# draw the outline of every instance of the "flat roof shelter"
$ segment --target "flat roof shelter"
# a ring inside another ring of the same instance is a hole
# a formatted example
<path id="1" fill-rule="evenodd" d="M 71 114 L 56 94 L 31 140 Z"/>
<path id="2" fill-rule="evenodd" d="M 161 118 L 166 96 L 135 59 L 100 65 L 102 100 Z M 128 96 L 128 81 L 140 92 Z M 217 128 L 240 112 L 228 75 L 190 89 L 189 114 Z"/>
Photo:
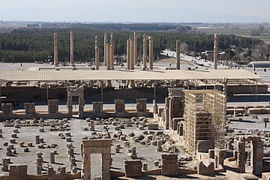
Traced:
<path id="1" fill-rule="evenodd" d="M 38 81 L 42 82 L 59 81 L 77 81 L 114 80 L 133 80 L 138 81 L 155 80 L 159 81 L 172 80 L 178 80 L 182 81 L 191 80 L 239 80 L 252 80 L 256 81 L 260 79 L 260 76 L 254 74 L 246 70 L 237 70 L 233 69 L 225 70 L 217 69 L 219 70 L 168 70 L 164 71 L 160 70 L 146 71 L 140 71 L 132 70 L 134 71 L 118 70 L 111 71 L 105 70 L 94 71 L 86 70 L 64 70 L 54 71 L 50 70 L 34 71 L 7 70 L 0 70 L 0 81 L 8 81 L 13 82 L 18 81 Z"/>

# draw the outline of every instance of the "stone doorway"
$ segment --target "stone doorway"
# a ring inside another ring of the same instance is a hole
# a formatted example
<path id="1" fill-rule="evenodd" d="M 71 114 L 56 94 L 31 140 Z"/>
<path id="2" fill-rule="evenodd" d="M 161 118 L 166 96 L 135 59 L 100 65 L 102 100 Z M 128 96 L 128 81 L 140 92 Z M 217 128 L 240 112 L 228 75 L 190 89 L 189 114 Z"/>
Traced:
<path id="1" fill-rule="evenodd" d="M 67 90 L 67 100 L 68 114 L 72 116 L 73 114 L 73 100 L 77 99 L 76 98 L 77 96 L 78 106 L 78 113 L 79 117 L 83 117 L 85 101 L 84 100 L 84 88 L 82 87 L 68 87 Z"/>
<path id="2" fill-rule="evenodd" d="M 91 175 L 92 169 L 97 164 L 92 164 L 94 160 L 90 159 L 93 158 L 92 154 L 101 154 L 101 179 L 104 180 L 111 180 L 110 176 L 111 156 L 111 146 L 112 140 L 110 139 L 101 139 L 103 140 L 96 139 L 93 139 L 89 140 L 83 140 L 82 145 L 82 153 L 83 157 L 82 170 L 82 180 L 89 180 L 94 178 L 92 173 Z"/>

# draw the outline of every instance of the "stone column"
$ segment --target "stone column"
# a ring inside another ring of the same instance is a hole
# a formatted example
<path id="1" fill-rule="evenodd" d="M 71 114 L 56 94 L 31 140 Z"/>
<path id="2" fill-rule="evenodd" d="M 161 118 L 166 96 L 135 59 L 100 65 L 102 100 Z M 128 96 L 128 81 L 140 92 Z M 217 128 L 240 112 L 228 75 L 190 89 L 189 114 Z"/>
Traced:
<path id="1" fill-rule="evenodd" d="M 153 70 L 153 61 L 154 57 L 153 46 L 153 38 L 151 37 L 149 37 L 149 66 L 150 70 Z"/>
<path id="2" fill-rule="evenodd" d="M 54 33 L 54 66 L 57 67 L 58 67 L 59 63 L 58 56 L 58 42 L 57 33 Z"/>
<path id="3" fill-rule="evenodd" d="M 110 48 L 110 69 L 113 70 L 114 70 L 114 38 L 113 33 L 111 33 Z"/>
<path id="4" fill-rule="evenodd" d="M 145 33 L 143 36 L 143 70 L 146 70 L 147 68 L 147 37 Z"/>
<path id="5" fill-rule="evenodd" d="M 95 36 L 95 58 L 96 70 L 99 70 L 99 60 L 100 58 L 99 53 L 98 40 L 98 36 Z"/>
<path id="6" fill-rule="evenodd" d="M 179 70 L 180 70 L 180 41 L 178 40 L 176 40 L 176 56 L 177 62 L 176 69 Z"/>
<path id="7" fill-rule="evenodd" d="M 104 61 L 105 67 L 107 64 L 107 46 L 108 38 L 108 34 L 106 31 L 104 34 Z"/>
<path id="8" fill-rule="evenodd" d="M 75 67 L 74 51 L 74 34 L 72 30 L 70 33 L 70 65 L 74 67 Z"/>
<path id="9" fill-rule="evenodd" d="M 133 59 L 134 61 L 134 65 L 136 65 L 137 59 L 137 36 L 135 31 L 133 35 L 134 42 L 132 43 L 134 43 L 134 47 L 132 48 L 134 48 L 134 52 L 133 57 L 134 55 Z"/>
<path id="10" fill-rule="evenodd" d="M 111 52 L 111 48 L 109 43 L 107 43 L 106 46 L 106 57 L 107 61 L 106 62 L 107 66 L 107 70 L 110 70 L 111 68 L 111 54 L 110 56 Z"/>
<path id="11" fill-rule="evenodd" d="M 217 69 L 218 53 L 218 37 L 216 33 L 214 36 L 214 69 Z"/>
<path id="12" fill-rule="evenodd" d="M 244 173 L 245 171 L 245 143 L 240 141 L 238 141 L 237 144 L 237 166 L 239 170 L 239 173 Z"/>
<path id="13" fill-rule="evenodd" d="M 126 56 L 127 60 L 127 69 L 130 70 L 130 41 L 128 38 L 127 43 L 127 52 Z"/>
<path id="14" fill-rule="evenodd" d="M 261 137 L 254 137 L 251 144 L 251 162 L 252 170 L 253 174 L 258 175 L 260 175 L 262 173 L 263 159 L 263 141 L 259 138 Z"/>
<path id="15" fill-rule="evenodd" d="M 134 40 L 132 36 L 130 39 L 130 62 L 131 68 L 129 69 L 134 70 Z"/>

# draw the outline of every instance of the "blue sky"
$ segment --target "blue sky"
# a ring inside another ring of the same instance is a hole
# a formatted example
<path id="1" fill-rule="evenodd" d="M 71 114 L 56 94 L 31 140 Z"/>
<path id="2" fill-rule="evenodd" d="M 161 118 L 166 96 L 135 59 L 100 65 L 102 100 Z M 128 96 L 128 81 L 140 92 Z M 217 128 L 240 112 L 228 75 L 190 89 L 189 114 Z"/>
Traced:
<path id="1" fill-rule="evenodd" d="M 261 18 L 262 21 L 267 21 L 270 17 L 270 13 L 269 9 L 270 5 L 270 0 L 2 0 L 0 8 L 0 20 L 30 20 L 53 21 L 87 21 L 91 22 L 104 21 L 129 21 L 133 22 L 146 21 L 169 21 L 173 22 L 178 21 L 200 21 L 200 17 L 204 21 L 210 18 L 210 21 L 217 21 L 219 17 L 223 21 L 233 21 L 235 18 L 241 20 L 241 17 L 248 16 L 257 17 L 257 19 L 250 19 L 256 21 Z M 180 16 L 180 11 L 185 11 Z M 218 18 L 214 17 L 218 14 Z M 211 16 L 213 16 L 213 20 L 211 20 Z M 152 12 L 153 17 L 150 16 Z M 186 15 L 188 17 L 182 17 Z"/>

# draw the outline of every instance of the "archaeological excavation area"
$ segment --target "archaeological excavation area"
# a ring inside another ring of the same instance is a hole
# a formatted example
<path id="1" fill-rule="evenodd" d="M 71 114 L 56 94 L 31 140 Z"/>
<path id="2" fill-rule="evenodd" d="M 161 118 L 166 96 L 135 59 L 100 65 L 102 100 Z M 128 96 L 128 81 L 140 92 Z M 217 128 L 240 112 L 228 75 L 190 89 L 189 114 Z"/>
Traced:
<path id="1" fill-rule="evenodd" d="M 114 179 L 182 179 L 220 179 L 243 180 L 270 179 L 270 132 L 268 128 L 270 107 L 268 103 L 232 103 L 227 101 L 233 93 L 252 94 L 267 93 L 267 86 L 261 82 L 260 76 L 244 69 L 220 69 L 217 57 L 217 36 L 215 36 L 215 54 L 212 68 L 206 69 L 191 69 L 188 63 L 181 60 L 179 42 L 176 41 L 176 55 L 175 68 L 170 68 L 165 64 L 154 62 L 154 38 L 145 34 L 143 38 L 142 66 L 137 66 L 137 33 L 132 34 L 127 41 L 126 63 L 120 65 L 115 62 L 114 50 L 115 41 L 112 33 L 110 39 L 108 33 L 104 33 L 104 47 L 105 51 L 102 60 L 97 37 L 95 43 L 95 65 L 94 69 L 75 62 L 74 45 L 74 33 L 70 32 L 70 66 L 61 66 L 58 57 L 58 36 L 54 33 L 54 64 L 43 67 L 31 67 L 21 70 L 4 69 L 0 71 L 0 95 L 1 99 L 0 124 L 0 180 L 44 180 L 101 179 L 105 180 Z"/>

